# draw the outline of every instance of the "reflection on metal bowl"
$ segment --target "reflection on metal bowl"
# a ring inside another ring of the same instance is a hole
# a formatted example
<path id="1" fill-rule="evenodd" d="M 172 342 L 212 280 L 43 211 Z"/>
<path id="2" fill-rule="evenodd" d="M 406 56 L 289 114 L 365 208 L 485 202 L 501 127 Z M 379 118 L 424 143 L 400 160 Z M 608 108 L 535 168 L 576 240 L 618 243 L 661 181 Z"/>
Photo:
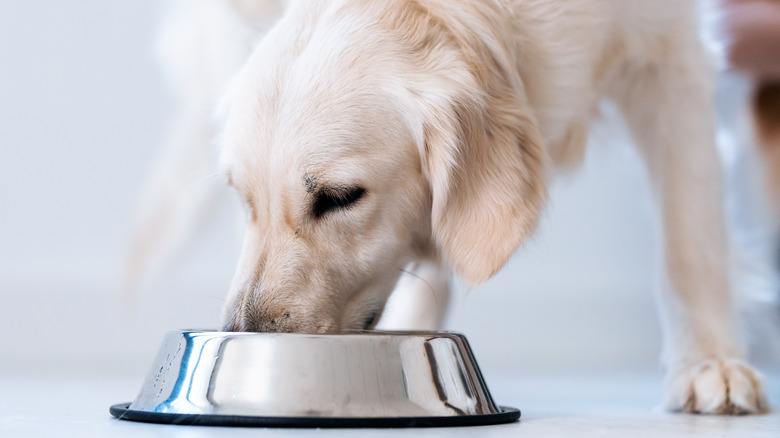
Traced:
<path id="1" fill-rule="evenodd" d="M 167 423 L 317 427 L 365 427 L 444 426 L 490 424 L 516 421 L 520 414 L 516 409 L 498 407 L 492 399 L 465 337 L 457 333 L 441 332 L 361 332 L 333 335 L 190 331 L 176 331 L 168 334 L 138 396 L 132 403 L 112 406 L 111 413 L 121 419 Z"/>

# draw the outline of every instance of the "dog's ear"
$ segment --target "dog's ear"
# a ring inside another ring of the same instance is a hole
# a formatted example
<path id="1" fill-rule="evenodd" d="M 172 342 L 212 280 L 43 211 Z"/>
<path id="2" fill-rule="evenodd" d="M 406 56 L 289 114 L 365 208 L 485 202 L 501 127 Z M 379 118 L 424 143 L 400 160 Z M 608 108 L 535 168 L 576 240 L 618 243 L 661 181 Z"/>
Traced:
<path id="1" fill-rule="evenodd" d="M 544 179 L 545 157 L 535 122 L 526 104 L 509 94 L 482 101 L 455 102 L 450 108 L 441 110 L 435 119 L 425 124 L 424 131 L 425 141 L 423 161 L 432 192 L 432 233 L 441 253 L 457 273 L 472 286 L 483 282 L 500 270 L 518 246 L 534 230 L 546 193 Z"/>
<path id="2" fill-rule="evenodd" d="M 434 47 L 427 59 L 438 59 L 441 64 L 431 63 L 439 79 L 437 87 L 423 87 L 422 91 L 434 89 L 436 93 L 428 93 L 427 105 L 423 112 L 423 130 L 422 162 L 432 193 L 432 234 L 441 255 L 459 275 L 471 285 L 483 282 L 500 270 L 517 248 L 535 228 L 546 194 L 545 183 L 547 157 L 534 115 L 526 97 L 524 86 L 516 71 L 515 59 L 504 35 L 510 35 L 513 30 L 501 27 L 506 21 L 490 15 L 491 8 L 480 8 L 470 3 L 419 2 L 420 8 L 429 20 L 419 20 L 433 30 L 421 42 L 420 47 Z M 455 56 L 443 56 L 444 51 Z M 457 50 L 450 53 L 445 47 Z"/>
<path id="3" fill-rule="evenodd" d="M 515 57 L 506 36 L 512 33 L 505 20 L 493 16 L 494 10 L 463 2 L 454 3 L 435 0 L 417 2 L 417 8 L 405 16 L 416 16 L 416 20 L 408 20 L 409 37 L 425 50 L 426 68 L 435 82 L 423 84 L 412 93 L 422 99 L 422 129 L 417 134 L 422 164 L 432 195 L 431 220 L 433 238 L 441 256 L 470 285 L 481 283 L 500 270 L 520 244 L 534 230 L 546 195 L 545 183 L 547 157 L 533 113 L 526 96 L 524 86 L 516 71 Z"/>
<path id="4" fill-rule="evenodd" d="M 441 255 L 462 278 L 472 285 L 483 282 L 500 270 L 523 240 L 534 230 L 546 193 L 544 181 L 547 161 L 535 118 L 526 97 L 523 83 L 517 76 L 510 51 L 497 36 L 509 34 L 510 30 L 493 29 L 501 20 L 492 20 L 479 9 L 467 4 L 449 5 L 445 7 L 423 9 L 431 21 L 419 20 L 435 30 L 419 46 L 446 47 L 457 50 L 444 56 L 434 48 L 427 58 L 440 60 L 432 63 L 437 82 L 435 87 L 426 86 L 416 91 L 424 100 L 421 157 L 432 194 L 432 234 Z M 436 38 L 447 38 L 444 43 Z"/>

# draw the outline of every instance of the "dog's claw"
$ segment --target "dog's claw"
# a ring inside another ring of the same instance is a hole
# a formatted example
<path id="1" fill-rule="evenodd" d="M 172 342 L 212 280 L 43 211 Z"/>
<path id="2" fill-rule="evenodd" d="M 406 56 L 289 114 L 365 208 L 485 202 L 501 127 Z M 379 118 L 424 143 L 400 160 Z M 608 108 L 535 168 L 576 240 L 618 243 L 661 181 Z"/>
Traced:
<path id="1" fill-rule="evenodd" d="M 672 411 L 699 414 L 738 415 L 764 413 L 768 411 L 768 405 L 763 390 L 760 374 L 743 361 L 739 359 L 727 359 L 723 360 L 708 360 L 678 372 L 670 377 L 668 389 L 667 408 Z"/>

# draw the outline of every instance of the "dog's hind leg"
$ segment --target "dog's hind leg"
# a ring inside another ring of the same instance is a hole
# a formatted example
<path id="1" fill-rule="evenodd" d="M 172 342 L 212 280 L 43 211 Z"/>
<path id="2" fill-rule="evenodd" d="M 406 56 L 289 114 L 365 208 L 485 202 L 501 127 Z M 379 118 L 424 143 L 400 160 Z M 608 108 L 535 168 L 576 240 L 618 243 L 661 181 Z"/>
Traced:
<path id="1" fill-rule="evenodd" d="M 665 279 L 659 294 L 659 305 L 664 333 L 664 364 L 667 369 L 667 407 L 674 411 L 715 414 L 763 413 L 767 408 L 759 374 L 745 362 L 735 335 L 736 325 L 730 294 L 728 253 L 722 201 L 721 168 L 715 147 L 713 89 L 714 76 L 695 35 L 695 28 L 668 39 L 662 59 L 626 68 L 615 93 L 646 163 L 659 211 L 663 234 Z"/>
<path id="2" fill-rule="evenodd" d="M 436 330 L 441 329 L 447 311 L 450 298 L 450 289 L 449 272 L 438 265 L 428 262 L 416 262 L 405 268 L 404 273 L 399 281 L 386 306 L 378 326 L 379 329 L 396 330 Z"/>

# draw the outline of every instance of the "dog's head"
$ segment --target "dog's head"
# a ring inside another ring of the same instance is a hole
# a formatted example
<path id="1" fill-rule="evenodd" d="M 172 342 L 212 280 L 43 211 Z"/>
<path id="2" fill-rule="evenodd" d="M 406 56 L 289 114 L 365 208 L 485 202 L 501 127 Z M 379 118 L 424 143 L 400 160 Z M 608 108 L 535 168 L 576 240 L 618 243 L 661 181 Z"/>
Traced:
<path id="1" fill-rule="evenodd" d="M 347 1 L 339 5 L 308 1 L 292 7 L 258 47 L 232 87 L 226 106 L 222 162 L 230 183 L 244 200 L 248 221 L 244 246 L 225 309 L 225 329 L 243 331 L 326 332 L 373 327 L 404 265 L 415 258 L 437 257 L 472 285 L 496 274 L 535 224 L 544 195 L 544 155 L 521 85 L 510 73 L 512 67 L 505 54 L 485 42 L 491 35 L 476 35 L 455 17 L 425 8 L 415 1 L 383 2 Z"/>

